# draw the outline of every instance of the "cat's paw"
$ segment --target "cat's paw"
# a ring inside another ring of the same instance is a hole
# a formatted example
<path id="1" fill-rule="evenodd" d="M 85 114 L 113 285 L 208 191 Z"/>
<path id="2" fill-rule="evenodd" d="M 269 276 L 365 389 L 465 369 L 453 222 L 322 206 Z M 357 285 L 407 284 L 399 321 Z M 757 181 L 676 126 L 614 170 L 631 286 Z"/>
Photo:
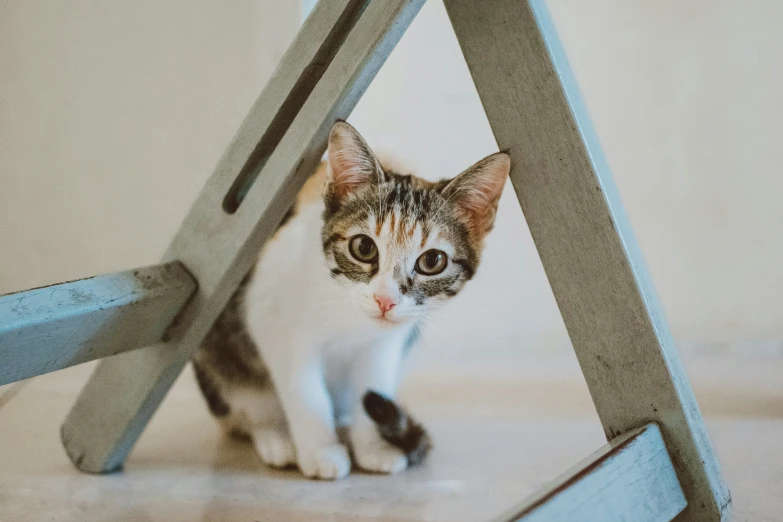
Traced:
<path id="1" fill-rule="evenodd" d="M 350 472 L 351 462 L 347 448 L 343 444 L 336 443 L 307 451 L 302 451 L 298 456 L 298 464 L 301 471 L 304 475 L 310 478 L 329 480 L 344 478 Z"/>
<path id="2" fill-rule="evenodd" d="M 282 468 L 291 465 L 296 464 L 296 453 L 294 444 L 289 435 L 281 430 L 273 428 L 262 428 L 257 430 L 253 431 L 252 436 L 255 448 L 262 461 L 267 465 L 277 468 Z"/>
<path id="3" fill-rule="evenodd" d="M 384 440 L 377 433 L 373 426 L 373 432 L 367 431 L 364 433 L 356 433 L 352 434 L 352 446 L 354 458 L 358 467 L 366 471 L 377 473 L 390 474 L 396 473 L 407 468 L 408 464 L 408 460 L 403 451 Z"/>

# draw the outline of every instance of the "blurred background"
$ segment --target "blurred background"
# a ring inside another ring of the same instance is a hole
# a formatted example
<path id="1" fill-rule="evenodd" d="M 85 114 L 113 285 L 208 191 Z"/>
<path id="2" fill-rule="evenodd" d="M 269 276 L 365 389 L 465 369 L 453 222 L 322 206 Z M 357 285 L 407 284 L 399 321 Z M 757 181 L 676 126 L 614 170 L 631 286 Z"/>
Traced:
<path id="1" fill-rule="evenodd" d="M 736 520 L 775 521 L 783 510 L 783 463 L 777 455 L 783 428 L 783 171 L 783 2 L 776 0 L 547 0 L 692 382 L 734 498 Z M 60 447 L 59 426 L 90 373 L 91 363 L 0 388 L 0 519 L 22 521 L 197 520 L 276 520 L 471 521 L 489 519 L 606 442 L 521 211 L 509 185 L 477 276 L 427 332 L 401 396 L 432 432 L 437 446 L 427 465 L 392 477 L 353 476 L 335 485 L 302 481 L 297 474 L 265 470 L 250 447 L 223 439 L 198 394 L 190 370 L 183 373 L 140 440 L 121 475 L 99 479 L 76 472 Z M 156 263 L 315 0 L 137 0 L 130 2 L 95 0 L 0 0 L 0 294 Z M 451 177 L 497 148 L 440 0 L 428 1 L 349 119 L 376 150 L 393 153 L 423 177 Z"/>
<path id="2" fill-rule="evenodd" d="M 0 2 L 0 293 L 156 263 L 204 182 L 314 1 L 257 0 L 222 4 L 174 0 L 164 2 L 12 1 Z M 697 0 L 652 2 L 555 0 L 548 2 L 672 328 L 680 344 L 707 348 L 780 350 L 783 333 L 783 203 L 783 146 L 783 68 L 783 3 L 767 0 L 741 2 Z M 350 118 L 374 148 L 394 153 L 427 178 L 448 177 L 497 149 L 441 2 L 428 1 Z M 514 193 L 509 187 L 479 275 L 429 336 L 433 350 L 463 351 L 548 350 L 569 348 L 567 337 Z"/>

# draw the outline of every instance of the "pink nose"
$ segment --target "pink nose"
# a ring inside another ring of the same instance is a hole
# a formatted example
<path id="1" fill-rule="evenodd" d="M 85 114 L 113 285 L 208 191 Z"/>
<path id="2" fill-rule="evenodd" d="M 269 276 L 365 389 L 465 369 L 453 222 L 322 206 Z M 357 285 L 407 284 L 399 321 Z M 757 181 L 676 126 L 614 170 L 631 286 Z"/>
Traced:
<path id="1" fill-rule="evenodd" d="M 390 310 L 397 304 L 390 298 L 386 296 L 382 296 L 374 295 L 374 298 L 380 310 L 382 315 L 384 315 Z"/>

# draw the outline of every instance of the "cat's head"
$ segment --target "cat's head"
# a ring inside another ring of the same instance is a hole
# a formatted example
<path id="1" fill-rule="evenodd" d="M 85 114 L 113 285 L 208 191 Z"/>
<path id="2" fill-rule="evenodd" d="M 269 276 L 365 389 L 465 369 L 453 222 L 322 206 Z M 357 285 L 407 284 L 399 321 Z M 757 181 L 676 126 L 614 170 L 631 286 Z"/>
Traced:
<path id="1" fill-rule="evenodd" d="M 328 176 L 324 194 L 325 206 L 322 236 L 324 253 L 333 278 L 348 287 L 352 302 L 361 312 L 389 326 L 414 320 L 455 296 L 474 275 L 478 266 L 485 236 L 492 228 L 500 196 L 510 169 L 510 157 L 504 153 L 494 154 L 480 161 L 452 179 L 430 182 L 414 176 L 395 172 L 383 167 L 373 152 L 355 129 L 345 122 L 337 122 L 331 130 L 328 147 Z"/>

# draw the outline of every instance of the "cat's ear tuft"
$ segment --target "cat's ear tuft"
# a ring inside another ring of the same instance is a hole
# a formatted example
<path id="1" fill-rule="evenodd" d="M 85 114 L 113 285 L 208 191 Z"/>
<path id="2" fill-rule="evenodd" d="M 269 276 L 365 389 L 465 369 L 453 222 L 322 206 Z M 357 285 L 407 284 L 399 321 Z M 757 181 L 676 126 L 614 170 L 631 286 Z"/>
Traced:
<path id="1" fill-rule="evenodd" d="M 481 160 L 457 176 L 444 187 L 442 194 L 457 210 L 458 215 L 468 226 L 469 230 L 480 237 L 487 233 L 493 226 L 498 203 L 510 171 L 511 163 L 509 155 L 504 152 L 499 152 Z"/>
<path id="2" fill-rule="evenodd" d="M 343 121 L 338 121 L 331 129 L 328 142 L 328 191 L 341 200 L 355 190 L 369 183 L 376 183 L 383 174 L 382 169 L 375 155 L 358 132 L 350 125 Z"/>

